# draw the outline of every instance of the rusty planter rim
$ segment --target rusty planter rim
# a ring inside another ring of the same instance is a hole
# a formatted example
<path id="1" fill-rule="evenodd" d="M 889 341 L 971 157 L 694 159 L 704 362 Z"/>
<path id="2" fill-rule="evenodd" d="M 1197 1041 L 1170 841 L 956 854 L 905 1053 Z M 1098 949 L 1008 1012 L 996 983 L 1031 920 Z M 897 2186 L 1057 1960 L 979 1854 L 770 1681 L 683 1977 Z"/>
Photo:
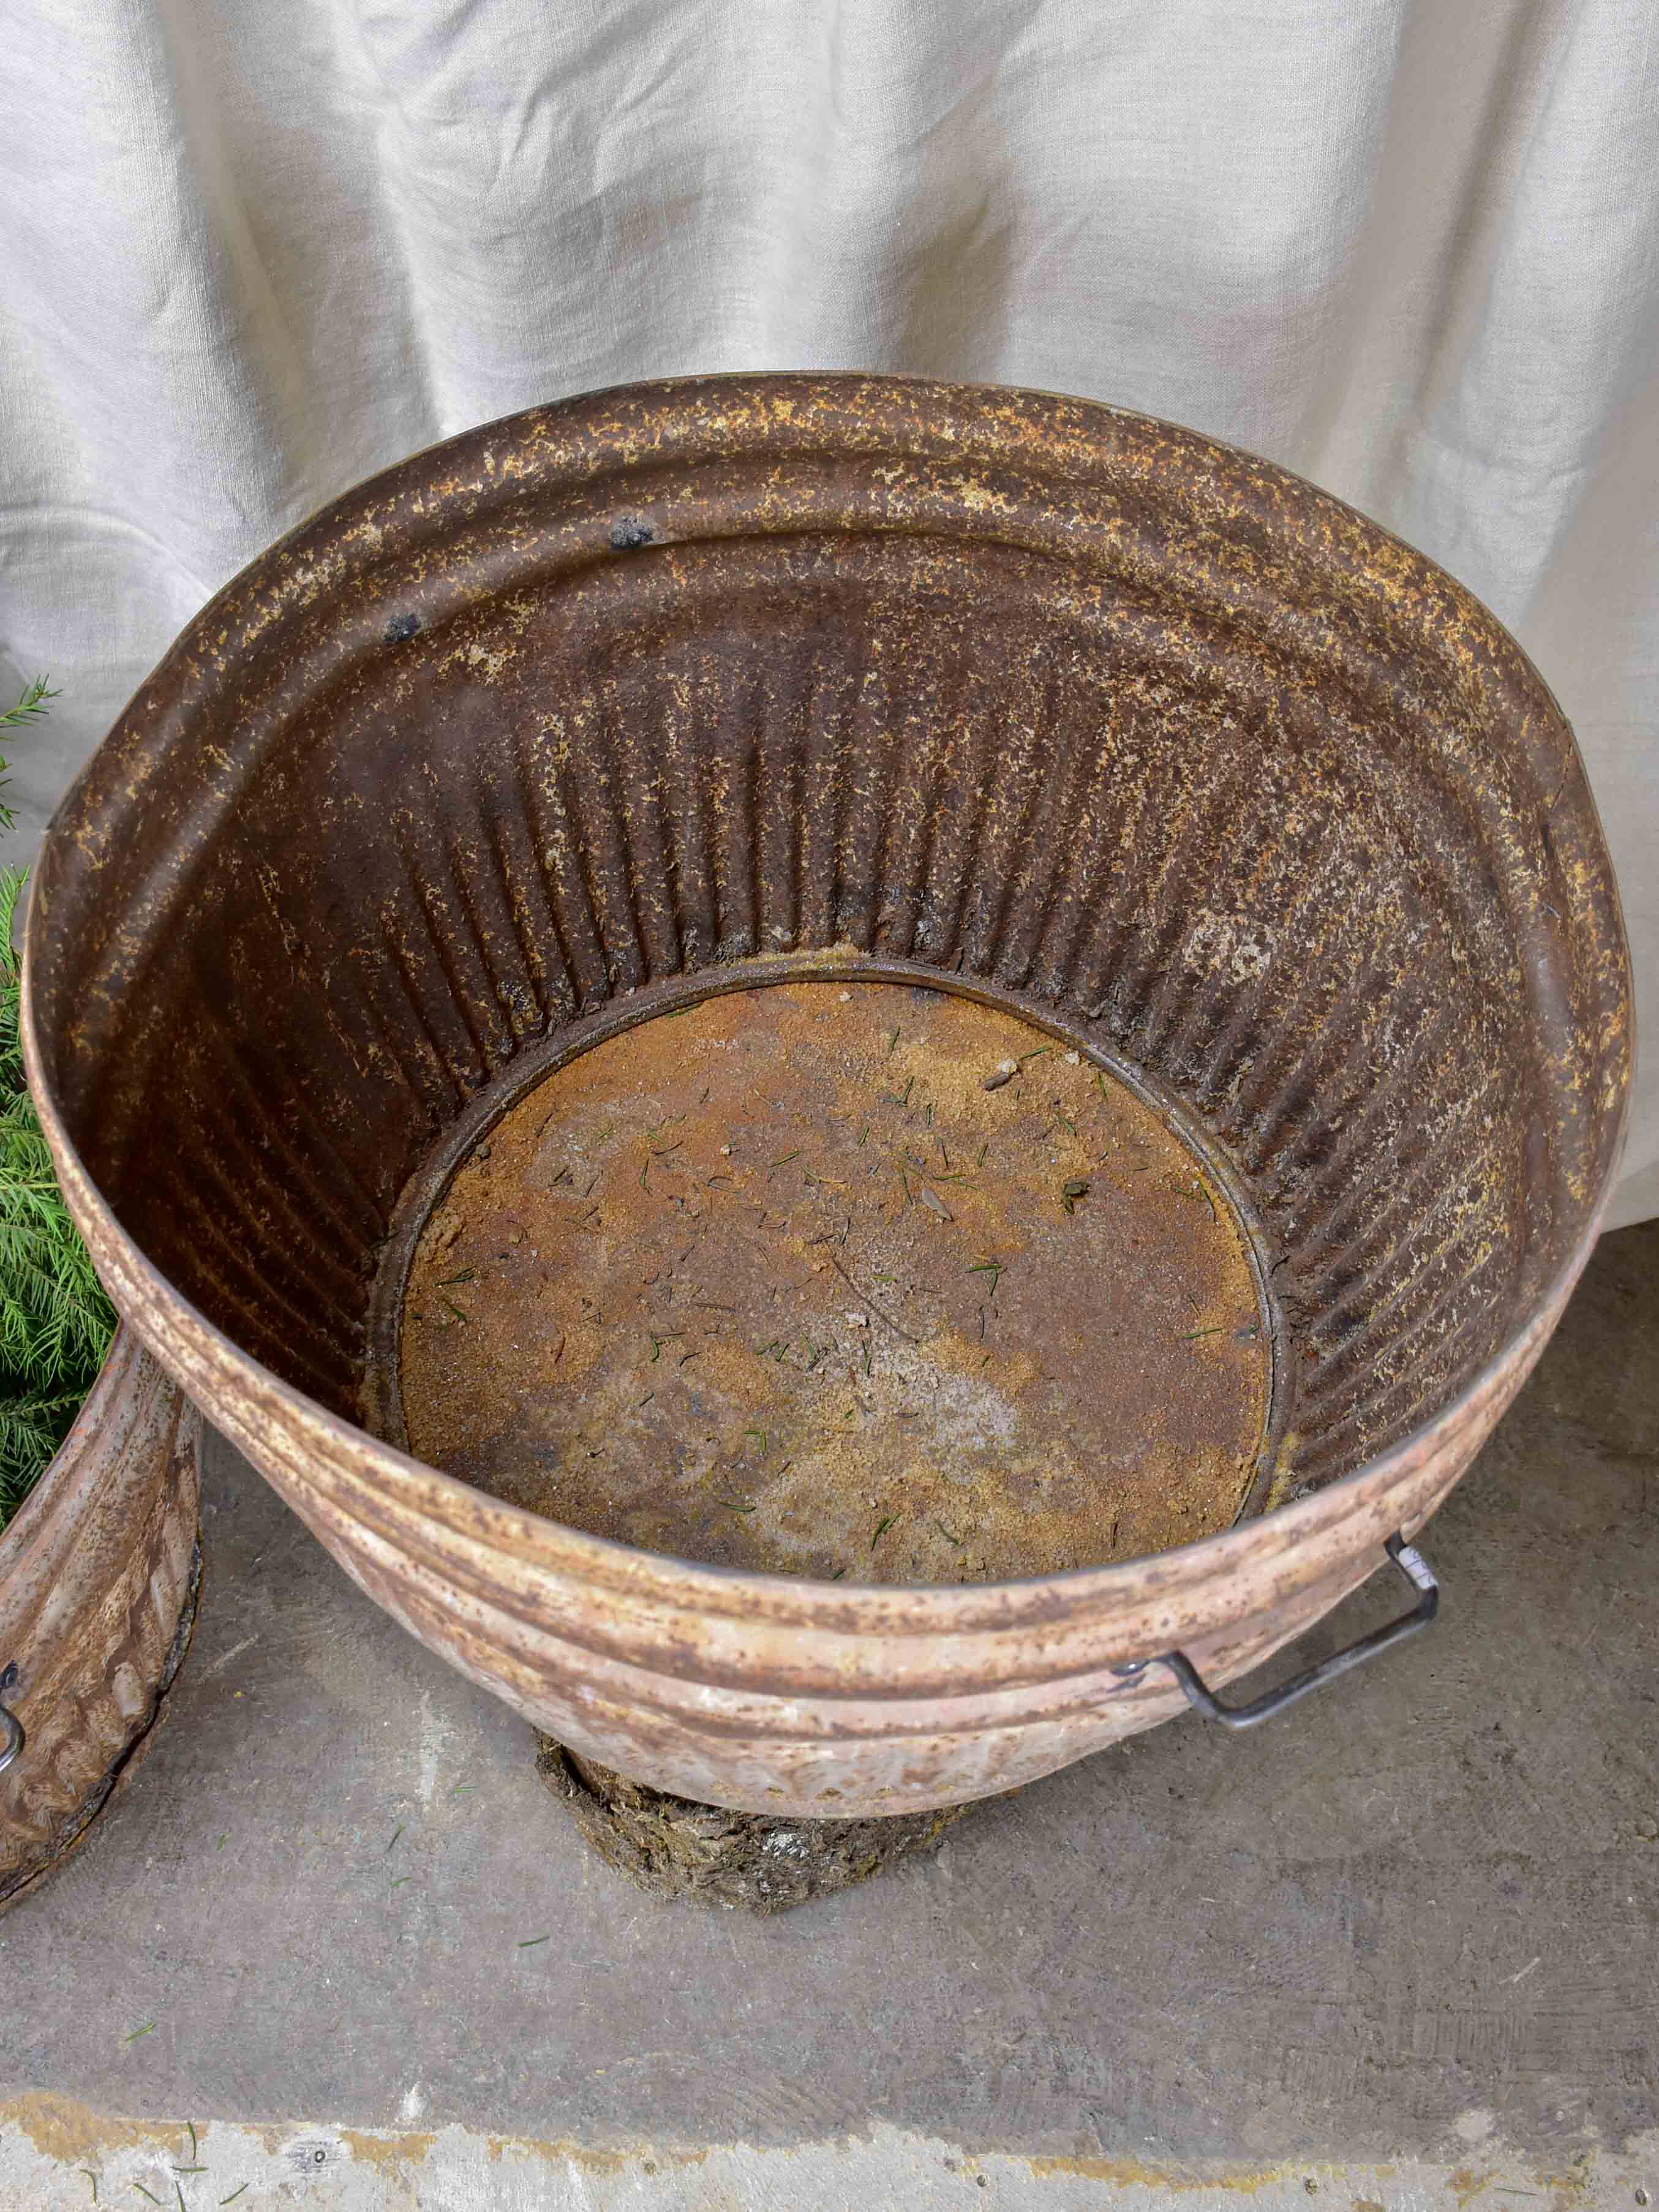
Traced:
<path id="1" fill-rule="evenodd" d="M 54 1473 L 83 1443 L 103 1417 L 110 1400 L 118 1388 L 112 1356 L 121 1331 L 132 1326 L 123 1318 L 118 1320 L 105 1358 L 80 1404 L 64 1437 L 0 1532 L 0 1585 L 4 1583 L 33 1537 L 34 1523 L 46 1513 Z M 0 1650 L 0 1668 L 9 1655 Z"/>

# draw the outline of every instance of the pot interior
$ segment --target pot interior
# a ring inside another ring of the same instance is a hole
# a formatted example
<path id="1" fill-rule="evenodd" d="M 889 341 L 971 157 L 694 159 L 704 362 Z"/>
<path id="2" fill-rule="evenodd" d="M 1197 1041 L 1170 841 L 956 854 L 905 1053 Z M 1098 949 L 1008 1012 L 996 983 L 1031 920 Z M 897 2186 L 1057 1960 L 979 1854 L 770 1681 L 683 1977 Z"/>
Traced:
<path id="1" fill-rule="evenodd" d="M 611 1516 L 534 1480 L 536 1449 L 567 1455 L 591 1409 L 549 1439 L 524 1409 L 558 1390 L 473 1284 L 447 1286 L 466 1318 L 386 1356 L 405 1283 L 430 1330 L 443 1206 L 538 1245 L 571 1364 L 611 1418 L 665 1360 L 648 1297 L 627 1304 L 628 1358 L 576 1341 L 568 1306 L 672 1255 L 643 1206 L 679 1173 L 648 1141 L 684 1101 L 691 1046 L 735 1034 L 774 1059 L 830 989 L 826 1050 L 798 1068 L 765 1139 L 846 1182 L 865 1094 L 889 1185 L 913 1175 L 904 1212 L 817 1250 L 856 1276 L 860 1298 L 800 1257 L 840 1201 L 744 1152 L 744 1203 L 785 1214 L 776 1251 L 709 1255 L 699 1290 L 740 1310 L 745 1340 L 832 1341 L 839 1370 L 882 1346 L 929 1433 L 937 1487 L 952 1447 L 1073 1502 L 1025 1565 L 1155 1546 L 1353 1469 L 1442 1409 L 1522 1326 L 1582 1242 L 1611 1171 L 1626 1072 L 1625 955 L 1601 836 L 1565 723 L 1505 633 L 1437 570 L 1307 486 L 1179 431 L 1068 402 L 826 378 L 647 387 L 493 425 L 364 487 L 238 579 L 185 635 L 69 798 L 48 842 L 30 939 L 36 1051 L 65 1128 L 127 1237 L 245 1352 L 343 1416 L 396 1431 L 472 1478 L 640 1543 L 684 1543 L 630 1474 Z M 860 1578 L 1012 1571 L 981 1484 L 974 1527 L 900 1556 L 881 1522 L 900 1455 L 850 1499 L 835 1546 Z M 795 1468 L 768 1541 L 810 1516 L 816 1462 L 795 1443 L 822 1412 L 804 1364 L 788 1405 L 727 1391 L 719 1434 Z M 913 1112 L 880 1103 L 882 1036 L 897 1028 L 896 1064 L 951 1151 L 1018 1128 L 995 1187 L 950 1184 Z M 597 1164 L 609 1097 L 633 1099 L 602 1162 L 617 1249 L 589 1261 L 554 1168 Z M 973 1395 L 981 1304 L 1036 1376 L 1015 1412 Z M 489 1207 L 473 1165 L 457 1164 L 494 1123 L 522 1187 Z M 726 1093 L 684 1140 L 706 1187 L 742 1110 Z M 671 1431 L 641 1419 L 629 1465 L 706 1434 L 689 1399 Z M 1054 1056 L 985 1091 L 1013 1021 Z M 702 1554 L 743 1557 L 744 1512 L 711 1507 Z M 1151 1200 L 1111 1160 L 1133 1129 L 1158 1160 Z M 785 1244 L 807 1303 L 766 1323 Z M 733 1460 L 727 1508 L 754 1505 L 759 1465 Z M 864 1311 L 885 1287 L 916 1345 Z M 514 1116 L 521 1097 L 554 1122 L 552 1149 Z M 831 1572 L 823 1547 L 796 1528 L 803 1570 Z M 495 1332 L 470 1382 L 453 1363 Z"/>

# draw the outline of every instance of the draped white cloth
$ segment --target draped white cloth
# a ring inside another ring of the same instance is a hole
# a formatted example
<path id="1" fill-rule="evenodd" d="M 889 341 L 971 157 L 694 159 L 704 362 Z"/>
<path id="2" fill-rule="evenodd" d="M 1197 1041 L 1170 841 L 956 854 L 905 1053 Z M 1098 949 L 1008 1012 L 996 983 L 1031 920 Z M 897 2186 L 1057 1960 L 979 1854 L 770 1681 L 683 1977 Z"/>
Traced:
<path id="1" fill-rule="evenodd" d="M 21 859 L 65 781 L 176 630 L 211 591 L 277 534 L 354 480 L 447 433 L 552 396 L 647 375 L 747 367 L 863 366 L 1041 385 L 1141 407 L 1261 451 L 1346 496 L 1448 564 L 1519 633 L 1576 723 L 1617 862 L 1638 969 L 1638 1028 L 1659 1036 L 1659 13 L 1650 0 L 6 0 L 0 167 L 0 680 L 47 670 L 63 690 L 51 721 L 11 745 Z M 1659 1050 L 1643 1072 L 1615 1222 L 1659 1212 Z"/>

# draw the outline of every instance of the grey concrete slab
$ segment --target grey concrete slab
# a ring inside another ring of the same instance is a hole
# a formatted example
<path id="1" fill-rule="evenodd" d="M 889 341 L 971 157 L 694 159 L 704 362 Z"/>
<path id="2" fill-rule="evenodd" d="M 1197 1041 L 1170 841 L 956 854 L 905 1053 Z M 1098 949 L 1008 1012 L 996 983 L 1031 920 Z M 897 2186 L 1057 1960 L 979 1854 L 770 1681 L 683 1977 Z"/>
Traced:
<path id="1" fill-rule="evenodd" d="M 1467 2172 L 1481 2145 L 1579 2192 L 1598 2154 L 1619 2203 L 1651 2164 L 1659 2099 L 1659 1223 L 1607 1239 L 1534 1382 L 1424 1540 L 1446 1590 L 1434 1631 L 1247 1738 L 1182 1722 L 1131 1741 L 964 1821 L 937 1858 L 798 1914 L 765 1922 L 650 1904 L 592 1858 L 534 1778 L 531 1731 L 395 1629 L 227 1447 L 210 1454 L 202 1623 L 166 1729 L 95 1842 L 0 1926 L 0 2119 L 44 2110 L 212 2121 L 355 2129 L 471 2131 L 568 2146 L 792 2147 L 859 2136 L 1091 2164 L 1087 2172 L 1222 2173 L 1297 2161 L 1439 2160 L 1442 2178 Z M 1333 1645 L 1393 1608 L 1397 1593 L 1382 1579 L 1327 1626 Z"/>

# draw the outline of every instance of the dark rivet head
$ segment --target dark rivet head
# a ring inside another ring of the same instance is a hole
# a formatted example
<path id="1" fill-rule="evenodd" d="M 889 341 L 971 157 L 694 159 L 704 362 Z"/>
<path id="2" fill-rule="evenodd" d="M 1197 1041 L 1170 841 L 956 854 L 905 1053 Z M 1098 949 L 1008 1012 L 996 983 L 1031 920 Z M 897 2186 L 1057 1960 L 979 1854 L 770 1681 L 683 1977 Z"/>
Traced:
<path id="1" fill-rule="evenodd" d="M 420 617 L 411 612 L 393 617 L 387 623 L 384 633 L 386 642 L 398 643 L 408 641 L 418 634 L 422 627 Z"/>
<path id="2" fill-rule="evenodd" d="M 611 524 L 609 536 L 611 547 L 617 550 L 635 550 L 653 542 L 654 532 L 651 525 L 635 516 L 621 516 Z"/>

